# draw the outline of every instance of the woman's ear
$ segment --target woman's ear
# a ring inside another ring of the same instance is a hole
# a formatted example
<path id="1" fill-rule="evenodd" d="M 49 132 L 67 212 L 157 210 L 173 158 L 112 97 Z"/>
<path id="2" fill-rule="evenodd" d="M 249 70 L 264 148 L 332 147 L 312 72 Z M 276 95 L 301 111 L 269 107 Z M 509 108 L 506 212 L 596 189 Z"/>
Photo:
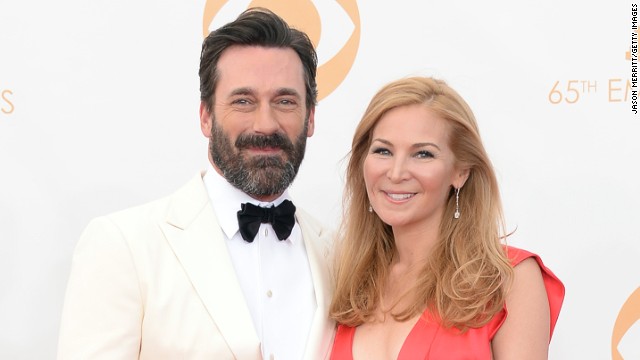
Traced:
<path id="1" fill-rule="evenodd" d="M 470 168 L 462 168 L 458 170 L 457 170 L 452 181 L 452 184 L 454 187 L 459 189 L 463 187 L 467 180 L 469 176 L 470 172 Z"/>

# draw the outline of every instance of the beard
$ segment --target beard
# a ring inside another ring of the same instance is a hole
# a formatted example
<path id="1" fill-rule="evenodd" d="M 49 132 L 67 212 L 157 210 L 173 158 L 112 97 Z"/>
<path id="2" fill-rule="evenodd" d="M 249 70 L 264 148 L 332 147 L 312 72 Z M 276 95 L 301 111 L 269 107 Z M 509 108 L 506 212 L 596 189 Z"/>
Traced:
<path id="1" fill-rule="evenodd" d="M 209 150 L 213 162 L 222 173 L 224 178 L 236 188 L 253 197 L 260 197 L 280 194 L 286 190 L 295 178 L 305 153 L 308 124 L 308 120 L 306 120 L 302 131 L 295 140 L 295 145 L 284 133 L 275 133 L 271 135 L 241 134 L 233 145 L 230 139 L 213 118 Z M 248 148 L 276 148 L 281 149 L 283 154 L 249 156 L 242 152 Z"/>

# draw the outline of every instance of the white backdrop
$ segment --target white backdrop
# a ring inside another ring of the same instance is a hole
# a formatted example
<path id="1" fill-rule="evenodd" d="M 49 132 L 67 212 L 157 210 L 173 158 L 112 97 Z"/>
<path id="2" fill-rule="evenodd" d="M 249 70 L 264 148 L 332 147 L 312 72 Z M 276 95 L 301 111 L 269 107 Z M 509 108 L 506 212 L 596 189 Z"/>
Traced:
<path id="1" fill-rule="evenodd" d="M 297 203 L 326 223 L 336 224 L 340 217 L 343 168 L 352 133 L 370 98 L 384 83 L 409 75 L 431 75 L 445 79 L 468 100 L 480 123 L 483 138 L 498 173 L 509 227 L 518 228 L 510 243 L 537 252 L 566 285 L 566 299 L 550 349 L 550 359 L 611 359 L 614 345 L 625 359 L 640 359 L 640 221 L 638 177 L 640 173 L 640 117 L 632 112 L 632 61 L 625 58 L 632 44 L 632 1 L 590 2 L 576 0 L 525 2 L 364 1 L 315 1 L 322 25 L 318 47 L 321 65 L 338 53 L 355 30 L 360 32 L 355 61 L 338 87 L 320 101 L 316 114 L 316 133 L 308 142 L 307 156 L 292 190 Z M 198 127 L 198 65 L 206 0 L 172 1 L 0 0 L 0 359 L 54 359 L 60 315 L 72 252 L 80 233 L 91 218 L 169 194 L 206 165 L 207 144 Z M 251 2 L 230 0 L 215 16 L 212 28 L 232 19 Z M 357 10 L 346 12 L 339 4 L 352 3 Z"/>

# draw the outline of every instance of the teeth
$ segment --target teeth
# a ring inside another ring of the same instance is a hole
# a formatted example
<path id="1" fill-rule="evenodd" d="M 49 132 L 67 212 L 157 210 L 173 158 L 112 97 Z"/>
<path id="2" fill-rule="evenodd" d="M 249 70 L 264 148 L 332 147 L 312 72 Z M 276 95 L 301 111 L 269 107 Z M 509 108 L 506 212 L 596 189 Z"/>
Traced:
<path id="1" fill-rule="evenodd" d="M 406 193 L 408 194 L 388 194 L 388 196 L 394 200 L 404 200 L 409 198 L 413 196 L 415 194 Z"/>

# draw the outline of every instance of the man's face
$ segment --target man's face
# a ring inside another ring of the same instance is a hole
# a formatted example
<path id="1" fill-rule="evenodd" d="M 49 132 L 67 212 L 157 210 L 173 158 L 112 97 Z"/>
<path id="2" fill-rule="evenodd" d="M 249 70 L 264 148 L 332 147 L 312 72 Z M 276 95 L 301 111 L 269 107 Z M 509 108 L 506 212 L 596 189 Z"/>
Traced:
<path id="1" fill-rule="evenodd" d="M 254 46 L 232 46 L 224 51 L 218 62 L 218 81 L 211 113 L 203 103 L 200 108 L 201 128 L 204 135 L 210 138 L 210 159 L 215 169 L 233 185 L 253 197 L 262 201 L 269 201 L 278 197 L 293 181 L 304 156 L 306 137 L 312 136 L 314 129 L 314 110 L 310 109 L 308 120 L 306 116 L 304 70 L 301 62 L 295 51 L 289 48 L 270 48 Z"/>

